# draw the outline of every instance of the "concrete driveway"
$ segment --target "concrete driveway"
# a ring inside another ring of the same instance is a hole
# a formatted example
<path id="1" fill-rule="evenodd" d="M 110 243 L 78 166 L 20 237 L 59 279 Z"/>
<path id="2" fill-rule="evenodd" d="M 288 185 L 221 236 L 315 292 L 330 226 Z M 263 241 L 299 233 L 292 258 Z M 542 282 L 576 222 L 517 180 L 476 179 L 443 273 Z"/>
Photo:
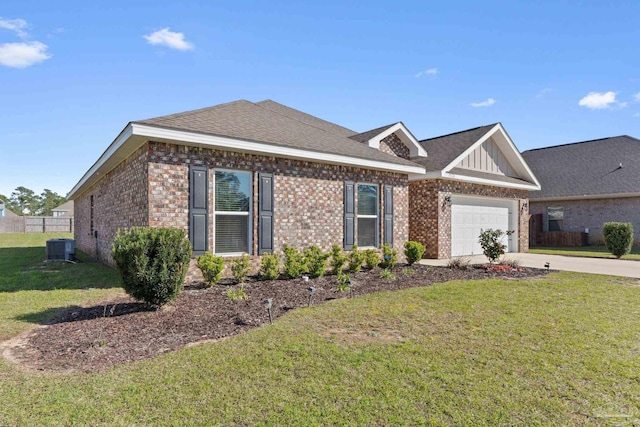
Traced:
<path id="1" fill-rule="evenodd" d="M 556 255 L 549 255 L 525 253 L 510 253 L 505 255 L 505 259 L 514 259 L 519 261 L 520 265 L 528 267 L 539 268 L 543 268 L 548 261 L 552 270 L 568 271 L 629 277 L 636 278 L 640 278 L 640 261 L 610 259 L 579 257 L 575 257 Z M 424 259 L 419 262 L 426 265 L 446 266 L 450 260 L 436 260 Z M 483 264 L 488 262 L 487 258 L 482 255 L 470 256 L 471 264 Z"/>

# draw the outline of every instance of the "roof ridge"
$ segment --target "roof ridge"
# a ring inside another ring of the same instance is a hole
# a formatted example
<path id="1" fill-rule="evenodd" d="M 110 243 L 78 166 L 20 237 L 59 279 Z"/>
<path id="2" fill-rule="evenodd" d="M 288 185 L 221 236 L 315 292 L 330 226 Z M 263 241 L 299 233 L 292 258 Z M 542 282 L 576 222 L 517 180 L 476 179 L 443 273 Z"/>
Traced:
<path id="1" fill-rule="evenodd" d="M 621 138 L 628 138 L 640 142 L 637 138 L 632 137 L 628 135 L 617 135 L 619 136 L 614 136 L 594 139 L 569 143 L 560 144 L 546 147 L 541 147 L 527 150 L 522 153 L 544 150 L 563 147 L 568 146 L 588 143 L 602 141 L 610 139 Z"/>
<path id="2" fill-rule="evenodd" d="M 353 132 L 353 130 L 345 127 L 336 123 L 332 122 L 302 111 L 270 99 L 267 99 L 253 103 L 253 104 L 264 109 L 296 121 L 305 125 L 307 125 L 339 137 L 344 138 L 344 136 L 336 134 L 325 129 L 302 121 L 290 116 L 274 110 L 268 108 L 264 106 L 264 102 L 270 102 L 303 115 L 308 116 L 314 119 L 322 121 L 334 126 L 344 129 L 348 131 Z"/>
<path id="3" fill-rule="evenodd" d="M 168 118 L 183 117 L 188 116 L 210 110 L 228 106 L 233 104 L 242 103 L 249 103 L 254 104 L 253 102 L 243 99 L 232 101 L 220 104 L 215 105 L 186 111 L 182 112 L 159 116 L 145 119 L 132 121 L 132 123 L 139 122 L 143 122 L 153 120 L 163 120 Z"/>
<path id="4" fill-rule="evenodd" d="M 432 140 L 438 139 L 455 135 L 463 133 L 472 131 L 486 127 L 493 127 L 501 122 L 496 122 L 496 123 L 485 125 L 479 126 L 472 128 L 447 134 L 425 139 L 419 140 L 420 143 Z"/>
<path id="5" fill-rule="evenodd" d="M 350 138 L 367 133 L 375 131 L 384 129 L 385 130 L 401 122 L 394 122 L 387 125 L 381 126 L 367 130 L 363 132 L 360 132 L 350 136 L 349 138 Z"/>

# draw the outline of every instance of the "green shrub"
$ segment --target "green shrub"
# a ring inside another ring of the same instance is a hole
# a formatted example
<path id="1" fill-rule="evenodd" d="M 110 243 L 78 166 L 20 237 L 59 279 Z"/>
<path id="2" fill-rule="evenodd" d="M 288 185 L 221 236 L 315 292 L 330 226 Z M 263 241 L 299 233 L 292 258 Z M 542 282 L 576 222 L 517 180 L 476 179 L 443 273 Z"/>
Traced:
<path id="1" fill-rule="evenodd" d="M 494 230 L 490 229 L 486 230 L 481 230 L 481 233 L 479 237 L 479 242 L 483 250 L 484 255 L 489 259 L 490 263 L 496 262 L 500 256 L 504 254 L 507 246 L 501 242 L 504 236 L 510 236 L 515 231 L 511 230 L 504 232 L 499 229 Z"/>
<path id="2" fill-rule="evenodd" d="M 304 261 L 308 271 L 310 277 L 315 278 L 321 277 L 324 275 L 326 268 L 326 262 L 329 257 L 329 253 L 324 253 L 317 245 L 312 245 L 304 250 Z"/>
<path id="3" fill-rule="evenodd" d="M 382 253 L 383 259 L 380 265 L 383 269 L 389 269 L 394 267 L 397 262 L 397 250 L 392 248 L 388 243 L 385 243 L 382 248 Z"/>
<path id="4" fill-rule="evenodd" d="M 333 244 L 331 250 L 331 261 L 330 261 L 332 269 L 332 273 L 338 275 L 342 273 L 347 258 L 344 253 L 342 247 L 336 244 Z"/>
<path id="5" fill-rule="evenodd" d="M 245 281 L 249 271 L 250 255 L 245 254 L 240 257 L 233 260 L 231 266 L 232 273 L 237 283 L 242 283 Z"/>
<path id="6" fill-rule="evenodd" d="M 606 247 L 610 252 L 618 258 L 620 258 L 630 252 L 633 244 L 633 227 L 631 223 L 611 222 L 603 223 L 603 234 Z"/>
<path id="7" fill-rule="evenodd" d="M 204 255 L 196 257 L 197 267 L 201 270 L 205 280 L 205 283 L 209 286 L 215 285 L 220 281 L 224 267 L 224 258 L 219 256 L 215 256 L 210 252 L 206 252 Z"/>
<path id="8" fill-rule="evenodd" d="M 260 277 L 264 280 L 274 280 L 279 277 L 280 257 L 274 253 L 267 253 L 262 256 L 261 260 Z"/>
<path id="9" fill-rule="evenodd" d="M 371 270 L 372 269 L 376 268 L 380 263 L 380 257 L 377 251 L 373 249 L 368 249 L 364 251 L 363 252 L 365 261 L 367 268 Z"/>
<path id="10" fill-rule="evenodd" d="M 402 274 L 406 276 L 415 274 L 415 271 L 413 269 L 409 268 L 403 268 L 402 273 Z"/>
<path id="11" fill-rule="evenodd" d="M 112 256 L 122 279 L 123 287 L 128 294 L 134 298 L 153 306 L 161 306 L 174 299 L 182 290 L 192 252 L 190 243 L 187 238 L 184 230 L 172 228 L 135 227 L 123 232 L 118 231 L 112 247 Z"/>
<path id="12" fill-rule="evenodd" d="M 304 257 L 297 249 L 287 245 L 284 245 L 283 249 L 284 257 L 284 264 L 283 269 L 285 274 L 290 278 L 299 278 L 306 269 Z"/>
<path id="13" fill-rule="evenodd" d="M 337 285 L 336 291 L 341 292 L 345 292 L 345 291 L 349 290 L 350 277 L 348 274 L 340 273 L 337 277 Z"/>
<path id="14" fill-rule="evenodd" d="M 364 252 L 359 250 L 357 245 L 354 244 L 352 249 L 348 256 L 348 270 L 352 272 L 358 272 L 360 271 L 365 260 L 365 256 Z"/>
<path id="15" fill-rule="evenodd" d="M 404 245 L 405 250 L 404 251 L 405 256 L 409 265 L 411 265 L 420 260 L 421 260 L 423 255 L 425 251 L 425 247 L 422 243 L 414 241 L 407 241 Z"/>
<path id="16" fill-rule="evenodd" d="M 381 278 L 391 280 L 395 279 L 395 276 L 390 269 L 386 268 L 381 271 L 380 276 Z"/>
<path id="17" fill-rule="evenodd" d="M 227 294 L 227 298 L 233 301 L 240 300 L 246 300 L 248 299 L 248 295 L 244 289 L 244 288 L 243 284 L 237 288 L 233 289 L 233 288 L 228 290 L 226 296 Z"/>

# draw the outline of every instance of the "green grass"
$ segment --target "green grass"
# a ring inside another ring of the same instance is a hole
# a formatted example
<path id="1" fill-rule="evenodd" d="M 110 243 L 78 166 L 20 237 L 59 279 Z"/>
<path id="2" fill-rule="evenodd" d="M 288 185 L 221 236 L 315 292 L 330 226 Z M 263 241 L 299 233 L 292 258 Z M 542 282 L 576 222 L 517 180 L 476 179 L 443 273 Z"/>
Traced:
<path id="1" fill-rule="evenodd" d="M 559 273 L 525 281 L 496 280 L 463 281 L 341 300 L 292 312 L 269 325 L 221 342 L 194 347 L 96 374 L 50 374 L 26 372 L 0 360 L 0 425 L 453 425 L 627 425 L 640 423 L 640 288 L 638 280 L 570 273 Z M 55 306 L 79 303 L 101 292 L 105 295 L 115 290 L 30 290 L 31 296 L 16 307 L 0 299 L 0 336 L 7 335 L 6 322 L 33 312 L 33 304 Z M 49 304 L 51 294 L 66 291 L 64 302 Z M 42 260 L 37 257 L 19 269 L 27 271 Z M 10 291 L 0 295 L 14 295 L 22 292 Z M 0 264 L 7 254 L 0 252 Z"/>
<path id="2" fill-rule="evenodd" d="M 530 247 L 529 251 L 532 253 L 554 255 L 576 256 L 581 257 L 604 258 L 616 258 L 607 250 L 606 246 L 585 246 L 583 247 Z M 640 260 L 640 247 L 633 247 L 630 254 L 623 256 L 622 259 L 631 260 Z"/>

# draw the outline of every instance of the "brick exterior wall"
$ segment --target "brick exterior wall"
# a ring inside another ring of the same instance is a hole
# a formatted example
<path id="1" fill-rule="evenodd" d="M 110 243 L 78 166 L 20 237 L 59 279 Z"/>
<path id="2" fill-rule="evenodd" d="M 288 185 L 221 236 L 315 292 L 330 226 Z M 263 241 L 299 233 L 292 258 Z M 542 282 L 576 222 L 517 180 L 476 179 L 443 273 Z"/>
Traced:
<path id="1" fill-rule="evenodd" d="M 640 247 L 640 197 L 624 198 L 592 199 L 565 201 L 539 202 L 531 200 L 529 209 L 531 214 L 542 214 L 543 222 L 543 231 L 548 231 L 547 208 L 551 206 L 564 208 L 563 231 L 574 232 L 584 232 L 584 228 L 589 228 L 589 244 L 603 244 L 602 227 L 603 222 L 631 222 L 634 229 L 634 244 Z"/>
<path id="2" fill-rule="evenodd" d="M 518 245 L 520 252 L 528 252 L 529 216 L 523 206 L 528 200 L 528 191 L 520 190 L 455 181 L 443 180 L 423 180 L 409 182 L 409 239 L 419 241 L 425 245 L 426 251 L 424 257 L 429 258 L 445 259 L 451 257 L 451 207 L 445 203 L 445 197 L 455 195 L 463 195 L 517 200 L 519 220 Z"/>
<path id="3" fill-rule="evenodd" d="M 134 226 L 146 226 L 148 221 L 147 186 L 147 146 L 143 146 L 118 166 L 103 177 L 93 186 L 75 200 L 75 218 L 74 237 L 76 241 L 77 248 L 100 261 L 113 266 L 113 261 L 111 257 L 111 246 L 118 229 L 127 229 Z M 93 196 L 94 205 L 93 210 L 94 228 L 98 233 L 98 239 L 94 238 L 91 228 L 91 196 Z"/>
<path id="4" fill-rule="evenodd" d="M 410 151 L 408 147 L 402 142 L 398 136 L 395 133 L 388 136 L 380 141 L 379 150 L 388 154 L 394 155 L 406 159 L 410 159 Z"/>

